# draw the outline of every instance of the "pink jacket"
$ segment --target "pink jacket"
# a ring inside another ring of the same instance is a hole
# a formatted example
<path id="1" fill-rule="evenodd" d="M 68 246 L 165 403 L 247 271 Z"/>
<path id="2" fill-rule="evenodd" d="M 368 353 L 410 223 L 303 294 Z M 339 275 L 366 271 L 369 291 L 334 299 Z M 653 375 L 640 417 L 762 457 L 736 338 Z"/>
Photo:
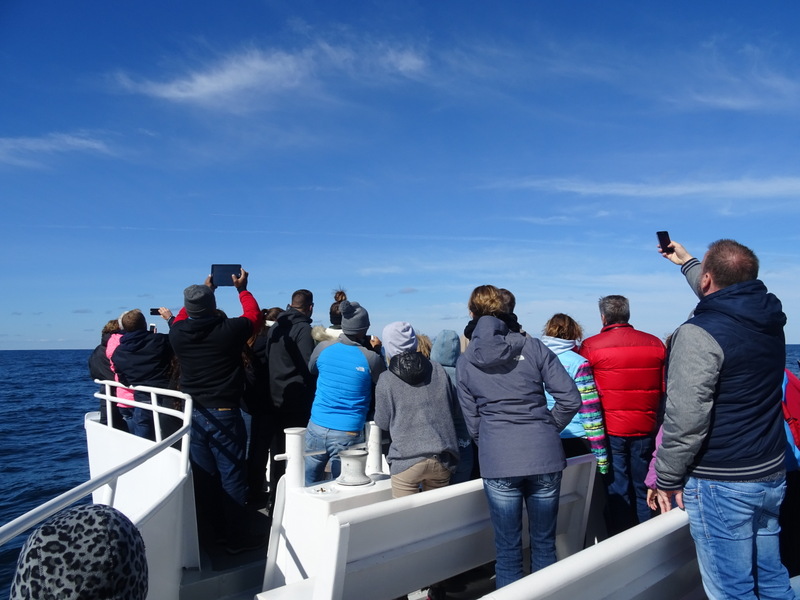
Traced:
<path id="1" fill-rule="evenodd" d="M 121 340 L 122 334 L 116 333 L 111 335 L 107 343 L 106 350 L 106 355 L 110 362 L 110 366 L 115 375 L 115 380 L 119 382 L 119 378 L 116 372 L 116 369 L 112 357 L 113 354 L 119 345 Z M 118 399 L 134 401 L 133 391 L 127 388 L 116 388 L 116 395 Z M 126 406 L 123 403 L 122 406 Z"/>

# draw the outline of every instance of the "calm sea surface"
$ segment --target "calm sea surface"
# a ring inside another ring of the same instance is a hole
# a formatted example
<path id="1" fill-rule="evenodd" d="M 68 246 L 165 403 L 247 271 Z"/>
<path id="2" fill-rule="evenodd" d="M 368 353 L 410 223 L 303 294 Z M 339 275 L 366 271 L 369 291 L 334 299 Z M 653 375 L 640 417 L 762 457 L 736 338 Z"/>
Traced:
<path id="1" fill-rule="evenodd" d="M 83 482 L 89 478 L 83 423 L 84 413 L 98 409 L 99 402 L 92 396 L 97 387 L 89 378 L 87 364 L 90 350 L 51 350 L 47 351 L 0 351 L 0 524 L 4 524 L 25 512 Z M 19 551 L 27 535 L 22 535 L 0 548 L 0 599 L 7 598 Z M 800 345 L 788 345 L 786 366 L 797 374 Z"/>

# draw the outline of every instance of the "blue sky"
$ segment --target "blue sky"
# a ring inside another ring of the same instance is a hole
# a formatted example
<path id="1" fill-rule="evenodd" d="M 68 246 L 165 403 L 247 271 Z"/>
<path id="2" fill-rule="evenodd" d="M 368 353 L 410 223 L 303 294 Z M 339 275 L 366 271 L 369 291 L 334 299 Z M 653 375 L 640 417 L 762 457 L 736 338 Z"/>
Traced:
<path id="1" fill-rule="evenodd" d="M 445 328 L 463 330 L 469 291 L 483 282 L 509 288 L 518 296 L 517 313 L 525 329 L 536 334 L 555 311 L 571 313 L 591 335 L 600 329 L 596 299 L 612 292 L 630 297 L 634 326 L 663 337 L 683 321 L 696 302 L 677 269 L 655 252 L 655 230 L 664 229 L 699 257 L 712 240 L 730 236 L 752 247 L 762 260 L 761 278 L 785 303 L 788 342 L 800 343 L 798 222 L 800 187 L 800 38 L 796 35 L 800 6 L 791 2 L 418 2 L 202 1 L 77 2 L 6 0 L 0 6 L 0 186 L 4 284 L 0 302 L 0 349 L 92 348 L 105 321 L 130 308 L 181 307 L 183 287 L 203 281 L 211 263 L 242 263 L 251 273 L 250 289 L 262 306 L 285 306 L 293 289 L 306 287 L 316 293 L 316 322 L 325 323 L 334 288 L 341 286 L 368 309 L 375 334 L 391 321 L 406 320 L 430 336 Z M 221 288 L 217 303 L 230 314 L 240 314 L 232 288 Z"/>

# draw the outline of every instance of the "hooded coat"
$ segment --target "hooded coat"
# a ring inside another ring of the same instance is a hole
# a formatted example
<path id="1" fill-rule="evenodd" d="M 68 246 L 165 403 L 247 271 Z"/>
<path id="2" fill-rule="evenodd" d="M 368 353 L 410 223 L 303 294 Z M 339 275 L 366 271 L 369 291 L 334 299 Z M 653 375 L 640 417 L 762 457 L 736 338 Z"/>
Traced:
<path id="1" fill-rule="evenodd" d="M 555 354 L 538 340 L 510 330 L 506 323 L 492 316 L 483 316 L 477 322 L 470 344 L 457 362 L 457 389 L 459 401 L 471 436 L 478 446 L 481 476 L 485 478 L 521 477 L 560 471 L 566 467 L 566 461 L 559 434 L 580 408 L 581 397 L 575 384 Z M 548 410 L 544 389 L 545 385 L 556 401 L 552 410 Z"/>
<path id="2" fill-rule="evenodd" d="M 658 453 L 656 468 L 659 488 L 666 490 L 680 489 L 688 475 L 709 479 L 743 481 L 760 479 L 782 471 L 786 441 L 781 407 L 785 351 L 784 327 L 786 320 L 780 300 L 768 291 L 760 280 L 751 280 L 726 287 L 702 298 L 695 309 L 693 317 L 677 329 L 672 338 L 667 379 L 667 397 L 663 431 L 663 443 Z M 701 263 L 695 260 L 682 268 L 691 285 Z"/>
<path id="3" fill-rule="evenodd" d="M 163 388 L 170 388 L 173 352 L 168 335 L 164 334 L 153 333 L 145 329 L 124 333 L 118 346 L 112 356 L 117 372 L 122 383 L 129 386 L 140 385 Z M 149 393 L 137 394 L 137 401 L 149 401 Z"/>
<path id="4" fill-rule="evenodd" d="M 311 318 L 295 308 L 290 307 L 279 315 L 275 324 L 270 328 L 267 345 L 268 366 L 272 404 L 275 408 L 304 415 L 305 421 L 309 417 L 315 389 L 315 381 L 308 368 L 308 363 L 315 346 L 311 333 Z"/>
<path id="5" fill-rule="evenodd" d="M 376 397 L 375 422 L 381 429 L 390 433 L 391 443 L 387 457 L 392 475 L 398 474 L 427 458 L 436 458 L 453 473 L 458 464 L 459 452 L 453 418 L 453 411 L 456 399 L 454 390 L 447 375 L 441 365 L 432 362 L 417 352 L 405 352 L 392 357 L 388 370 L 380 374 L 375 393 Z"/>

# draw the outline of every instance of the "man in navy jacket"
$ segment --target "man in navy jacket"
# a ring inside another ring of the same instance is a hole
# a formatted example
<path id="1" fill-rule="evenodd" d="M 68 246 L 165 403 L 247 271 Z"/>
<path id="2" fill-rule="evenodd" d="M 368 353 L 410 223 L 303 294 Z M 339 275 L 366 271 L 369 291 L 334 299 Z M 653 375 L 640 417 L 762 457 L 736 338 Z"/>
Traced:
<path id="1" fill-rule="evenodd" d="M 758 278 L 758 260 L 752 250 L 730 239 L 712 243 L 701 264 L 676 242 L 661 250 L 663 255 L 679 266 L 700 299 L 692 318 L 678 328 L 672 336 L 667 375 L 667 397 L 663 428 L 663 441 L 656 460 L 657 498 L 662 511 L 668 511 L 673 501 L 687 512 L 705 590 L 709 598 L 746 598 L 796 599 L 779 556 L 778 513 L 785 491 L 784 449 L 786 444 L 781 405 L 785 350 L 784 327 L 786 319 L 780 302 Z"/>

